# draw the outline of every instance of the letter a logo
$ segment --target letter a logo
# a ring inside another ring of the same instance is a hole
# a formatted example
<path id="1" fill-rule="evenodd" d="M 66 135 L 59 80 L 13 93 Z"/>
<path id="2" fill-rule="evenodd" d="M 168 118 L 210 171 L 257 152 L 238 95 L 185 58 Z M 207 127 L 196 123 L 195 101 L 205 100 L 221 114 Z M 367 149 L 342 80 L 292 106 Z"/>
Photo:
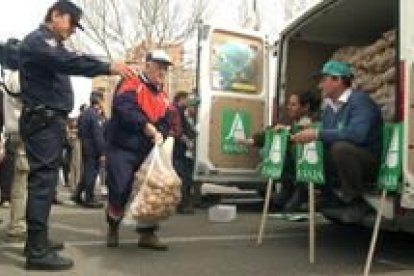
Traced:
<path id="1" fill-rule="evenodd" d="M 241 115 L 239 113 L 235 113 L 235 114 L 230 130 L 228 134 L 225 138 L 225 140 L 244 140 L 246 139 L 246 135 L 242 119 Z"/>
<path id="2" fill-rule="evenodd" d="M 281 162 L 281 137 L 278 135 L 274 135 L 273 141 L 269 152 L 269 158 L 272 162 L 276 164 Z"/>
<path id="3" fill-rule="evenodd" d="M 390 145 L 390 146 L 387 153 L 386 163 L 387 167 L 391 169 L 396 168 L 398 164 L 399 150 L 399 133 L 397 128 L 394 129 L 392 139 Z"/>
<path id="4" fill-rule="evenodd" d="M 301 163 L 305 162 L 309 164 L 314 165 L 318 163 L 318 157 L 317 153 L 316 144 L 315 142 L 309 142 L 311 143 L 304 144 L 303 148 L 302 157 L 300 160 L 300 164 Z"/>

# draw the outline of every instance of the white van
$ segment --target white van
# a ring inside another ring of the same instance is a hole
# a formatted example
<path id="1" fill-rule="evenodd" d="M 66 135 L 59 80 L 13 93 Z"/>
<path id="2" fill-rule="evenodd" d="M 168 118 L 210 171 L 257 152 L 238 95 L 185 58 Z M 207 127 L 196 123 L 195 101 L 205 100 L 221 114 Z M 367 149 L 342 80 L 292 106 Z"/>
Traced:
<path id="1" fill-rule="evenodd" d="M 247 32 L 239 31 L 235 32 L 206 27 L 200 36 L 199 93 L 201 104 L 198 114 L 200 131 L 197 142 L 195 176 L 197 180 L 218 182 L 239 181 L 260 181 L 256 173 L 258 158 L 257 152 L 250 149 L 224 148 L 226 138 L 246 135 L 262 128 L 270 121 L 272 106 L 282 107 L 288 92 L 310 89 L 317 90 L 317 81 L 311 76 L 341 48 L 350 46 L 363 47 L 372 44 L 391 30 L 395 31 L 394 54 L 393 64 L 395 69 L 393 92 L 387 96 L 386 119 L 393 122 L 403 122 L 405 130 L 403 152 L 403 180 L 400 193 L 388 197 L 384 214 L 385 220 L 384 226 L 388 226 L 395 230 L 414 231 L 412 220 L 414 204 L 414 93 L 409 93 L 414 87 L 414 22 L 411 18 L 414 14 L 414 0 L 323 0 L 305 11 L 284 28 L 280 35 L 277 52 L 277 63 L 275 73 L 271 69 L 272 56 L 274 49 L 260 36 Z M 226 51 L 226 44 L 246 45 L 254 49 L 259 49 L 255 55 L 257 74 L 250 82 L 245 78 L 238 83 L 237 77 L 233 76 L 235 80 L 229 87 L 225 74 L 221 76 L 218 69 L 222 64 L 220 58 L 226 59 L 226 53 L 221 58 L 220 53 Z M 375 208 L 380 197 L 377 192 L 372 192 L 364 197 Z M 367 218 L 364 224 L 371 225 L 373 219 Z M 228 117 L 232 120 L 230 126 L 225 122 Z"/>
<path id="2" fill-rule="evenodd" d="M 196 140 L 195 163 L 195 180 L 202 182 L 211 182 L 250 188 L 255 187 L 259 190 L 264 188 L 263 181 L 258 175 L 257 170 L 260 158 L 258 150 L 237 143 L 237 139 L 244 139 L 256 132 L 260 131 L 270 122 L 272 106 L 274 75 L 271 71 L 271 67 L 275 65 L 273 54 L 265 36 L 255 32 L 247 32 L 243 30 L 232 30 L 204 25 L 199 30 L 199 52 L 197 81 L 198 93 L 201 102 L 197 114 L 197 129 L 199 133 Z"/>

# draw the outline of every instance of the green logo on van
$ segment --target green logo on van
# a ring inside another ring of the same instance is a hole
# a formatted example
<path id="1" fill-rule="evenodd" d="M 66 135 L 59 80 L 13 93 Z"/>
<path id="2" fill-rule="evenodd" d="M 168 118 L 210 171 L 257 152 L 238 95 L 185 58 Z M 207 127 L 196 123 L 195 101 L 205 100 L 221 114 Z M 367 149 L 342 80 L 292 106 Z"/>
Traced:
<path id="1" fill-rule="evenodd" d="M 238 143 L 238 141 L 247 139 L 250 137 L 251 125 L 251 117 L 249 113 L 244 111 L 235 110 L 229 109 L 224 109 L 222 113 L 221 120 L 221 145 L 222 153 L 227 154 L 248 154 L 249 150 L 247 146 Z M 214 132 L 214 129 L 210 130 Z"/>

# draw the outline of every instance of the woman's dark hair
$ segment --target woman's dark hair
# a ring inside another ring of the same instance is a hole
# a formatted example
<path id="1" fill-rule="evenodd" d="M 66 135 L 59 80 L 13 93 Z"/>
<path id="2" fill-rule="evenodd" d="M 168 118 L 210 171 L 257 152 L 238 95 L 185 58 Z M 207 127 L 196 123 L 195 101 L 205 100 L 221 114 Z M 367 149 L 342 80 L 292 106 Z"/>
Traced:
<path id="1" fill-rule="evenodd" d="M 320 100 L 316 97 L 314 93 L 310 91 L 303 91 L 305 92 L 293 93 L 298 96 L 300 105 L 303 106 L 309 105 L 309 112 L 313 112 L 318 111 L 320 104 Z"/>

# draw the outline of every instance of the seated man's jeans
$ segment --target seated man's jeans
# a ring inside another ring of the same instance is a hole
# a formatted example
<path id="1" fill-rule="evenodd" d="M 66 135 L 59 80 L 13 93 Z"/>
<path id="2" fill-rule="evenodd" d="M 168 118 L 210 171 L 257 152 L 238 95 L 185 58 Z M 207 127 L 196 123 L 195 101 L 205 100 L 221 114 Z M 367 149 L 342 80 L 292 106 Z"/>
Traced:
<path id="1" fill-rule="evenodd" d="M 379 167 L 380 159 L 365 149 L 357 146 L 349 142 L 342 141 L 332 144 L 329 148 L 325 148 L 325 176 L 326 184 L 323 193 L 327 196 L 333 194 L 333 190 L 339 186 L 341 193 L 341 198 L 345 203 L 349 203 L 354 200 L 360 198 L 367 189 L 370 183 L 375 183 Z"/>

